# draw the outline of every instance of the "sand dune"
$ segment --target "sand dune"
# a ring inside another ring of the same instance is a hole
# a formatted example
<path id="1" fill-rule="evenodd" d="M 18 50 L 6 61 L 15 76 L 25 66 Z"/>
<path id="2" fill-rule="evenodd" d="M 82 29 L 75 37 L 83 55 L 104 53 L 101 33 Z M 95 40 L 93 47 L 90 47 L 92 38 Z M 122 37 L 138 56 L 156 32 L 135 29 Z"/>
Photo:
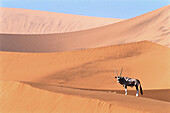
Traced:
<path id="1" fill-rule="evenodd" d="M 1 15 L 3 15 L 0 19 L 0 24 L 1 28 L 0 29 L 0 33 L 19 34 L 37 34 L 56 33 L 71 32 L 76 31 L 93 28 L 103 26 L 117 22 L 124 20 L 124 19 L 104 18 L 96 17 L 92 17 L 76 15 L 66 14 L 51 12 L 41 11 L 24 9 L 12 8 L 4 8 L 0 7 Z"/>
<path id="2" fill-rule="evenodd" d="M 92 48 L 110 45 L 120 44 L 140 41 L 145 40 L 151 41 L 165 46 L 169 47 L 170 38 L 168 38 L 169 30 L 169 21 L 168 23 L 170 5 L 164 7 L 159 9 L 140 16 L 120 22 L 106 26 L 101 27 L 92 29 L 68 33 L 50 34 L 34 34 L 30 35 L 18 34 L 0 34 L 1 47 L 0 50 L 3 51 L 27 52 L 46 52 L 67 51 L 87 48 Z"/>
<path id="3" fill-rule="evenodd" d="M 33 112 L 40 113 L 38 112 L 44 113 L 48 112 L 53 113 L 71 113 L 84 113 L 82 112 L 91 113 L 96 113 L 94 112 L 101 113 L 115 113 L 126 112 L 137 113 L 135 112 L 141 113 L 145 112 L 156 113 L 167 113 L 170 109 L 170 104 L 167 102 L 160 101 L 149 99 L 142 98 L 138 98 L 131 96 L 126 96 L 118 94 L 106 93 L 107 92 L 83 91 L 77 91 L 76 94 L 72 95 L 46 91 L 40 89 L 34 88 L 26 84 L 21 83 L 17 82 L 4 82 L 0 82 L 2 89 L 1 88 L 0 103 L 0 111 L 4 113 L 10 113 L 8 112 L 17 113 L 29 113 Z M 70 90 L 66 92 L 75 92 L 74 90 Z M 127 102 L 129 103 L 131 104 L 127 104 Z"/>
<path id="4" fill-rule="evenodd" d="M 119 72 L 123 65 L 124 69 L 123 75 L 127 76 L 141 80 L 144 89 L 166 89 L 170 88 L 169 79 L 170 69 L 169 71 L 170 52 L 169 48 L 158 45 L 147 41 L 140 42 L 104 47 L 92 49 L 82 50 L 70 52 L 48 53 L 26 53 L 4 52 L 0 52 L 1 58 L 1 72 L 0 80 L 8 80 L 31 81 L 59 85 L 74 87 L 88 88 L 97 89 L 123 89 L 121 85 L 117 85 L 116 79 L 114 79 L 115 74 L 114 69 L 115 64 Z M 151 82 L 152 78 L 154 78 L 154 82 Z"/>
<path id="5" fill-rule="evenodd" d="M 170 86 L 169 78 L 170 72 L 169 68 L 170 66 L 170 39 L 168 38 L 169 30 L 169 21 L 168 23 L 170 5 L 134 18 L 122 21 L 121 20 L 90 17 L 63 14 L 12 8 L 0 8 L 3 12 L 4 17 L 0 18 L 0 26 L 3 26 L 0 30 L 0 112 L 5 113 L 33 113 L 31 112 L 40 113 L 99 113 L 154 113 L 168 113 L 170 110 L 170 96 L 169 98 Z M 140 80 L 144 92 L 144 96 L 135 97 L 135 88 L 128 88 L 128 95 L 124 96 L 124 88 L 119 84 L 115 78 L 115 65 L 119 74 L 121 67 L 124 69 L 122 76 L 126 76 L 132 78 L 136 78 Z"/>

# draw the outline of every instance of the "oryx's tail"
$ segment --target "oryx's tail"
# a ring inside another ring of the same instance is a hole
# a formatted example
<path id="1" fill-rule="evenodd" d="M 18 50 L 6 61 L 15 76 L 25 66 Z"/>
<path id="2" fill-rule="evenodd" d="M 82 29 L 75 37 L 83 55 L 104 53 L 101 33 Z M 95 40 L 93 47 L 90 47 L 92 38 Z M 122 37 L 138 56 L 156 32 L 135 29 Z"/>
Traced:
<path id="1" fill-rule="evenodd" d="M 140 83 L 140 91 L 141 95 L 143 95 L 143 91 Z"/>
<path id="2" fill-rule="evenodd" d="M 142 96 L 143 94 L 143 92 L 140 81 L 137 79 L 137 80 L 140 85 L 140 92 Z"/>

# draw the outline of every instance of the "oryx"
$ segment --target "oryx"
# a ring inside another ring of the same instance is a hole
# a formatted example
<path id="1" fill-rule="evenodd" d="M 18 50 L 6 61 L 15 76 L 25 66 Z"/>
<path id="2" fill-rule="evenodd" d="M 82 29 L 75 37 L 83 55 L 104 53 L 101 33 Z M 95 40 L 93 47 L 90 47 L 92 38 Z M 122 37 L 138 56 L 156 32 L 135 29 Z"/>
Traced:
<path id="1" fill-rule="evenodd" d="M 123 77 L 121 76 L 123 69 L 122 67 L 121 70 L 119 77 L 116 70 L 116 68 L 115 66 L 115 71 L 117 76 L 114 78 L 117 78 L 117 82 L 121 84 L 121 86 L 122 84 L 124 88 L 125 86 L 125 95 L 127 95 L 127 86 L 135 87 L 133 86 L 135 86 L 137 91 L 136 95 L 137 97 L 139 93 L 138 86 L 139 84 L 140 86 L 140 92 L 142 96 L 143 94 L 143 93 L 141 85 L 139 80 L 138 79 L 134 79 L 126 77 Z"/>

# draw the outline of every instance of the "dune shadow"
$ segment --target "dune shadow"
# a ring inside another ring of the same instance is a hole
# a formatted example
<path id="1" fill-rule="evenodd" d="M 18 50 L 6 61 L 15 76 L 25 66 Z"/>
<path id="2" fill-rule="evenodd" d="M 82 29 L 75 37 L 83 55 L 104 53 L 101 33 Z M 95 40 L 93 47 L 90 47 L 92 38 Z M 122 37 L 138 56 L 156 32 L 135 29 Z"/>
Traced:
<path id="1" fill-rule="evenodd" d="M 100 93 L 104 93 L 115 94 L 115 93 L 124 95 L 124 90 L 118 90 L 102 89 L 98 89 L 82 88 L 72 87 L 59 85 L 45 84 L 41 83 L 25 82 L 21 82 L 27 84 L 33 87 L 44 90 L 51 91 L 49 92 L 61 93 L 73 95 L 77 95 L 82 96 L 86 95 L 86 91 L 87 92 L 91 94 L 93 95 L 91 96 L 96 96 L 92 94 L 96 93 L 94 94 Z M 139 97 L 152 99 L 161 101 L 170 102 L 170 98 L 169 93 L 170 95 L 170 89 L 154 89 L 152 90 L 143 90 L 144 94 L 145 95 L 139 95 Z M 136 90 L 128 90 L 128 95 L 135 96 L 136 92 Z"/>

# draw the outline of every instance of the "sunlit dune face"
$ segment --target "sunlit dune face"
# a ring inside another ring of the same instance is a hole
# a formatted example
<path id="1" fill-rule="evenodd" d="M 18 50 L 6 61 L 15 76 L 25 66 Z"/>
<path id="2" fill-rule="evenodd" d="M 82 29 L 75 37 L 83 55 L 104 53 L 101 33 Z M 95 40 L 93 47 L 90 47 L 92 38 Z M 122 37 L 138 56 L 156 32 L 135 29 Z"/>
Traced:
<path id="1" fill-rule="evenodd" d="M 148 13 L 140 16 L 112 24 L 91 29 L 85 30 L 81 30 L 74 32 L 57 33 L 49 34 L 43 31 L 44 27 L 36 26 L 37 25 L 41 25 L 42 20 L 41 23 L 31 27 L 30 26 L 28 28 L 34 31 L 41 32 L 41 34 L 31 33 L 23 31 L 28 29 L 23 29 L 23 25 L 27 26 L 27 24 L 20 22 L 20 25 L 17 21 L 13 27 L 10 23 L 12 22 L 2 22 L 3 26 L 4 26 L 3 30 L 10 28 L 9 32 L 5 34 L 0 34 L 1 46 L 0 51 L 27 52 L 60 52 L 77 50 L 84 49 L 100 47 L 112 45 L 122 44 L 135 42 L 147 40 L 165 46 L 169 47 L 170 38 L 168 37 L 169 33 L 169 28 L 168 30 L 169 23 L 168 19 L 170 10 L 170 5 Z M 68 27 L 70 25 L 74 28 L 79 28 L 77 24 L 82 24 L 76 20 L 74 25 L 74 22 L 68 22 L 67 27 L 67 30 L 72 27 Z M 31 12 L 34 12 L 28 10 L 28 14 L 33 21 L 38 18 L 32 17 Z M 12 34 L 18 29 L 21 34 Z M 83 23 L 87 26 L 89 21 Z M 46 15 L 43 11 L 39 14 Z M 50 18 L 50 13 L 49 16 L 45 16 L 44 18 Z M 9 18 L 13 13 L 8 14 Z M 55 27 L 49 24 L 50 28 Z M 72 18 L 69 14 L 68 18 L 70 21 L 69 17 Z M 13 21 L 10 18 L 9 21 Z M 17 11 L 20 12 L 19 8 Z M 62 20 L 65 21 L 65 18 Z M 48 29 L 44 29 L 46 30 L 48 31 Z M 46 24 L 43 25 L 46 26 Z M 28 24 L 29 25 L 33 24 Z"/>
<path id="2" fill-rule="evenodd" d="M 41 11 L 24 9 L 10 8 L 0 8 L 2 16 L 0 19 L 0 27 L 1 25 L 0 33 L 22 34 L 39 34 L 58 33 L 62 33 L 78 31 L 88 29 L 99 27 L 111 24 L 122 21 L 123 19 L 106 18 L 94 17 L 83 16 L 67 14 L 58 13 Z"/>

